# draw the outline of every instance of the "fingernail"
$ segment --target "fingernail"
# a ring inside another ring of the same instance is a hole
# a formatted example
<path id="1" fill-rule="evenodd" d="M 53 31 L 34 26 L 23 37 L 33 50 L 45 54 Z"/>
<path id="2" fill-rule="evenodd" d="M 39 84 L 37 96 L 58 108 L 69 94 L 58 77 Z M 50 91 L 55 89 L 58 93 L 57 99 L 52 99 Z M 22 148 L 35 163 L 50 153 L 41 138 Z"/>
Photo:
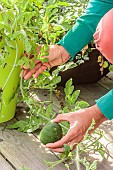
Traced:
<path id="1" fill-rule="evenodd" d="M 48 144 L 44 145 L 47 147 L 50 145 Z"/>
<path id="2" fill-rule="evenodd" d="M 48 148 L 49 148 L 51 144 L 50 143 L 48 144 L 44 145 Z"/>

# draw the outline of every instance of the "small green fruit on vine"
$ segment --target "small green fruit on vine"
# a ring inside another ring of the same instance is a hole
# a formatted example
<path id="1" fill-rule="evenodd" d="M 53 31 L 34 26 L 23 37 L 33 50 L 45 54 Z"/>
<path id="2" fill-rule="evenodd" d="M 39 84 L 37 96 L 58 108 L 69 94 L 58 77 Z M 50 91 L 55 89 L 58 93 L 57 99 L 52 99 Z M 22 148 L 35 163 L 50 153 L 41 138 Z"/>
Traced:
<path id="1" fill-rule="evenodd" d="M 46 124 L 43 128 L 40 133 L 40 141 L 45 145 L 49 143 L 53 143 L 61 139 L 62 137 L 62 129 L 60 125 L 56 123 L 52 122 L 50 122 Z"/>

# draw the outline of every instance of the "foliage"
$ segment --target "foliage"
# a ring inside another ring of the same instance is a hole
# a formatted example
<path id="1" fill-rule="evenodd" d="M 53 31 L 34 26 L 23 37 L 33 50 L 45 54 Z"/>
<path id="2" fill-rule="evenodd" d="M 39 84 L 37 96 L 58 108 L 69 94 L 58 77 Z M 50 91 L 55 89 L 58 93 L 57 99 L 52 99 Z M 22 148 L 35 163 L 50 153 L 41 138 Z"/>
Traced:
<path id="1" fill-rule="evenodd" d="M 107 68 L 109 69 L 109 71 L 113 72 L 113 65 L 111 64 L 107 61 L 106 61 L 102 55 L 101 55 L 99 56 L 98 57 L 98 61 L 97 62 L 99 63 L 101 74 L 103 74 L 104 69 Z"/>
<path id="2" fill-rule="evenodd" d="M 53 44 L 59 41 L 60 38 L 70 29 L 72 24 L 74 24 L 77 17 L 80 16 L 83 11 L 83 6 L 81 6 L 82 2 L 76 1 L 75 2 L 70 0 L 69 2 L 56 0 L 51 0 L 47 1 L 41 0 L 39 2 L 35 0 L 27 0 L 26 2 L 23 0 L 18 1 L 18 0 L 13 1 L 1 0 L 0 21 L 0 40 L 1 38 L 0 47 L 0 53 L 1 55 L 0 62 L 2 66 L 5 61 L 6 55 L 8 58 L 8 46 L 12 48 L 15 48 L 15 39 L 19 39 L 23 40 L 24 44 L 24 48 L 30 58 L 30 54 L 34 54 L 34 59 L 40 58 L 40 56 L 37 56 L 36 50 L 37 48 L 37 43 L 40 44 Z M 26 63 L 27 62 L 25 57 L 21 60 Z M 31 60 L 31 65 L 33 64 L 33 60 Z M 65 15 L 60 15 L 63 13 Z M 86 3 L 84 3 L 85 7 Z M 75 8 L 76 6 L 76 10 L 75 12 Z"/>
<path id="3" fill-rule="evenodd" d="M 22 166 L 21 170 L 30 170 L 30 169 L 24 166 Z"/>
<path id="4" fill-rule="evenodd" d="M 78 144 L 76 150 L 72 150 L 73 146 L 69 147 L 66 143 L 64 146 L 64 153 L 60 155 L 59 160 L 54 162 L 50 162 L 46 161 L 45 162 L 48 166 L 48 170 L 52 169 L 53 167 L 62 162 L 64 162 L 65 166 L 69 170 L 71 166 L 75 161 L 76 159 L 77 165 L 75 166 L 79 167 L 81 163 L 88 169 L 92 170 L 96 170 L 97 161 L 94 161 L 91 165 L 90 162 L 82 155 L 85 153 L 93 153 L 91 152 L 101 155 L 104 159 L 105 151 L 103 147 L 103 146 L 99 141 L 102 137 L 103 136 L 103 132 L 99 129 L 98 129 L 93 133 L 95 134 L 91 136 L 88 132 L 93 129 L 95 124 L 94 120 L 93 120 L 91 125 L 86 133 L 86 134 L 83 141 Z M 25 121 L 23 120 L 19 121 L 13 125 L 11 125 L 7 128 L 14 128 L 24 132 L 31 132 L 39 128 L 39 129 L 53 118 L 53 115 L 56 116 L 56 112 L 52 114 L 52 105 L 50 105 L 51 101 L 46 101 L 36 102 L 33 97 L 28 95 L 29 101 L 26 99 L 28 105 L 30 109 L 29 112 L 30 116 Z M 63 112 L 61 113 L 66 113 L 71 111 L 75 111 L 81 108 L 84 108 L 89 106 L 88 102 L 78 100 L 79 94 L 79 90 L 74 91 L 74 87 L 72 84 L 72 79 L 70 79 L 66 84 L 64 89 L 65 95 L 65 102 L 64 106 L 61 111 Z M 69 128 L 69 124 L 68 122 L 64 122 L 60 124 L 63 130 L 63 134 L 64 136 L 67 132 Z M 76 98 L 73 98 L 73 94 L 74 96 Z M 25 98 L 27 97 L 25 94 Z M 45 109 L 48 108 L 49 106 L 49 109 Z M 51 91 L 50 94 L 51 96 Z M 40 104 L 40 109 L 39 107 Z"/>
<path id="5" fill-rule="evenodd" d="M 45 161 L 49 168 L 47 169 L 50 170 L 58 164 L 61 164 L 59 163 L 63 162 L 68 170 L 70 170 L 71 167 L 74 163 L 76 160 L 76 167 L 74 167 L 78 170 L 80 169 L 80 164 L 84 165 L 87 170 L 95 170 L 97 169 L 97 165 L 98 161 L 96 160 L 93 161 L 95 162 L 90 163 L 90 161 L 84 157 L 84 153 L 89 154 L 94 153 L 101 156 L 104 160 L 105 156 L 105 150 L 103 146 L 99 141 L 102 137 L 103 136 L 103 132 L 99 129 L 95 129 L 97 130 L 92 134 L 94 135 L 89 135 L 89 133 L 88 132 L 93 129 L 95 124 L 94 120 L 93 120 L 91 125 L 87 131 L 87 132 L 84 137 L 83 141 L 79 143 L 76 147 L 76 149 L 72 151 L 73 146 L 70 146 L 66 144 L 64 144 L 64 153 L 60 154 L 60 159 L 57 161 L 53 162 Z"/>

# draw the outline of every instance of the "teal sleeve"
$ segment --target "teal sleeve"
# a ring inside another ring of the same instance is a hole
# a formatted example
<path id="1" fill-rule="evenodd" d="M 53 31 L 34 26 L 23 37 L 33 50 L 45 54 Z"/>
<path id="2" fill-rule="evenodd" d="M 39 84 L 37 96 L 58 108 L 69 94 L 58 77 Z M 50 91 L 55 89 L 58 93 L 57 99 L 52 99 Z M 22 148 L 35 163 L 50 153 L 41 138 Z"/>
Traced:
<path id="1" fill-rule="evenodd" d="M 96 103 L 101 112 L 103 113 L 105 117 L 106 117 L 110 120 L 113 119 L 113 89 L 110 91 L 105 95 L 100 98 L 101 99 L 96 100 Z"/>
<path id="2" fill-rule="evenodd" d="M 58 43 L 59 44 L 63 46 L 68 52 L 71 56 L 71 60 L 74 59 L 75 55 L 86 45 L 93 39 L 93 35 L 100 20 L 106 12 L 107 13 L 112 7 L 113 9 L 113 0 L 90 0 L 87 7 L 85 11 L 81 17 L 77 19 L 75 24 L 72 28 Z"/>

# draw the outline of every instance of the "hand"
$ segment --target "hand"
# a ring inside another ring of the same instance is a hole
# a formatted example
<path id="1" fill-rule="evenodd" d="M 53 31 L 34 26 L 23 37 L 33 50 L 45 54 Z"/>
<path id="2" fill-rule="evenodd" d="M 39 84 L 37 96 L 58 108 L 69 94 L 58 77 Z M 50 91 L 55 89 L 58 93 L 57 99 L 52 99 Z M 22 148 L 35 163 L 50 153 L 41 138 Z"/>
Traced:
<path id="1" fill-rule="evenodd" d="M 23 71 L 24 69 L 23 74 L 23 78 L 27 80 L 28 79 L 33 75 L 34 75 L 34 78 L 38 77 L 38 75 L 42 73 L 42 72 L 48 68 L 53 68 L 51 67 L 57 66 L 63 64 L 69 60 L 70 56 L 68 52 L 60 45 L 50 45 L 49 48 L 49 55 L 47 56 L 43 56 L 43 58 L 47 58 L 48 60 L 48 62 L 44 62 L 44 63 L 38 60 L 35 60 L 35 67 L 31 70 L 30 71 L 30 67 L 22 67 Z M 41 45 L 37 47 L 39 48 L 37 49 L 38 53 L 40 53 Z"/>
<path id="2" fill-rule="evenodd" d="M 74 149 L 79 142 L 82 141 L 86 132 L 90 126 L 92 122 L 92 119 L 96 120 L 95 121 L 95 127 L 93 128 L 97 128 L 103 121 L 107 120 L 107 119 L 101 112 L 97 106 L 98 105 L 94 105 L 94 106 L 84 109 L 79 110 L 79 111 L 67 113 L 68 114 L 59 114 L 56 118 L 51 121 L 56 122 L 58 123 L 62 121 L 68 121 L 70 124 L 70 128 L 67 134 L 60 140 L 54 143 L 50 143 L 45 146 L 49 148 L 53 151 L 58 152 L 63 152 L 63 145 L 65 144 L 72 145 Z"/>

